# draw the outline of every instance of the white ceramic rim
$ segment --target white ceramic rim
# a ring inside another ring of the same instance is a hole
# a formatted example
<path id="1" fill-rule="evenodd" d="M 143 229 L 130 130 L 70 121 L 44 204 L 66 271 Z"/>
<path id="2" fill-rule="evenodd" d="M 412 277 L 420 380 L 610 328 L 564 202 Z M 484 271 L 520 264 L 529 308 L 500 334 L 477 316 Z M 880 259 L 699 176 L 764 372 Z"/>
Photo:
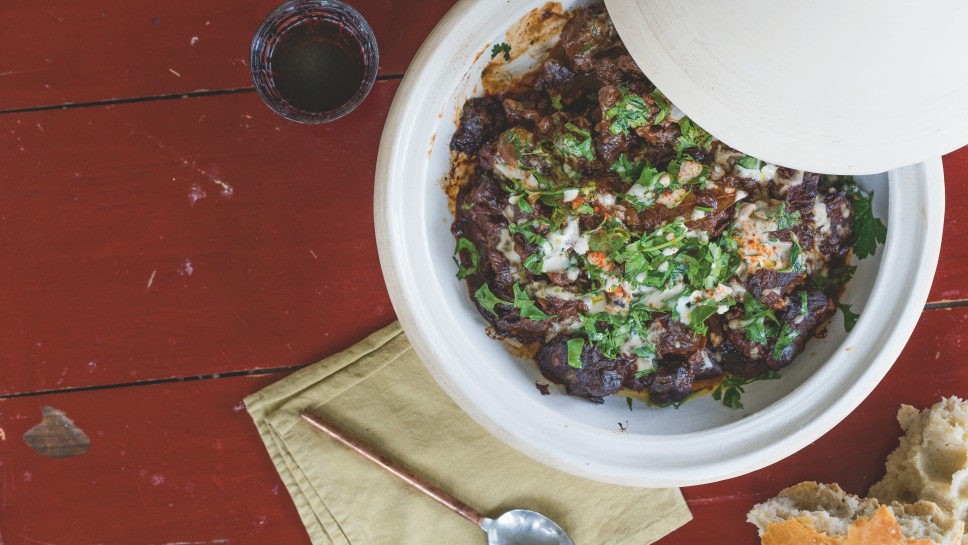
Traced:
<path id="1" fill-rule="evenodd" d="M 617 484 L 654 487 L 678 486 L 708 483 L 751 472 L 786 457 L 819 438 L 857 407 L 889 370 L 912 333 L 928 295 L 940 251 L 944 204 L 943 172 L 940 158 L 889 172 L 889 228 L 880 270 L 864 312 L 876 319 L 862 319 L 833 358 L 791 394 L 763 410 L 731 424 L 703 431 L 676 435 L 620 435 L 574 421 L 568 421 L 547 408 L 531 405 L 525 415 L 518 406 L 494 404 L 474 381 L 455 364 L 467 356 L 447 335 L 444 326 L 433 323 L 438 310 L 427 304 L 427 286 L 419 281 L 429 250 L 425 241 L 411 237 L 416 232 L 408 222 L 424 217 L 423 203 L 402 204 L 413 190 L 406 182 L 407 173 L 420 172 L 420 162 L 427 163 L 426 136 L 413 133 L 422 115 L 438 115 L 442 104 L 432 101 L 433 89 L 446 77 L 450 89 L 456 89 L 463 74 L 439 69 L 463 58 L 473 58 L 474 52 L 444 46 L 465 40 L 468 29 L 461 26 L 462 21 L 488 21 L 501 6 L 487 6 L 484 0 L 462 1 L 445 16 L 417 54 L 397 92 L 385 126 L 376 167 L 375 226 L 381 265 L 394 309 L 418 356 L 448 395 L 475 420 L 501 440 L 538 461 L 579 476 Z"/>

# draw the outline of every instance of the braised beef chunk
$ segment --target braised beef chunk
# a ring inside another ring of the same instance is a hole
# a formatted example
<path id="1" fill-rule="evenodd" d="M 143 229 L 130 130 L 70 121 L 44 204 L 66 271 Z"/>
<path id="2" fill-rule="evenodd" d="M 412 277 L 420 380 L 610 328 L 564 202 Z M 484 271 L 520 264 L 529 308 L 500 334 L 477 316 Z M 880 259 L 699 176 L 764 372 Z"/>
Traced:
<path id="1" fill-rule="evenodd" d="M 617 85 L 631 81 L 648 81 L 645 75 L 631 57 L 625 54 L 614 57 L 608 57 L 600 59 L 594 66 L 595 76 L 601 85 Z"/>
<path id="2" fill-rule="evenodd" d="M 786 187 L 785 192 L 780 197 L 788 203 L 804 217 L 808 217 L 812 212 L 819 189 L 818 186 L 820 178 L 819 174 L 808 172 L 802 172 L 802 181 L 797 182 L 796 176 L 792 170 L 781 168 L 777 172 L 777 184 L 781 187 Z"/>
<path id="3" fill-rule="evenodd" d="M 683 401 L 691 394 L 694 377 L 687 365 L 680 365 L 672 368 L 663 368 L 658 371 L 649 389 L 650 400 L 654 403 L 661 406 L 673 404 Z"/>
<path id="4" fill-rule="evenodd" d="M 772 349 L 767 355 L 765 362 L 770 369 L 777 370 L 789 364 L 802 351 L 805 344 L 813 335 L 814 330 L 831 318 L 836 309 L 834 302 L 822 292 L 818 290 L 811 284 L 807 284 L 805 290 L 796 293 L 789 297 L 787 304 L 780 318 L 781 326 L 779 336 Z"/>
<path id="5" fill-rule="evenodd" d="M 705 347 L 707 337 L 697 335 L 693 330 L 678 320 L 673 318 L 669 315 L 665 315 L 653 321 L 650 328 L 657 340 L 655 347 L 657 355 L 661 358 L 667 356 L 687 356 Z"/>
<path id="6" fill-rule="evenodd" d="M 817 226 L 821 236 L 819 248 L 823 254 L 837 257 L 840 262 L 845 259 L 850 249 L 853 232 L 853 221 L 854 215 L 852 203 L 843 191 L 831 188 L 821 196 L 821 202 L 818 204 L 824 208 L 820 218 L 814 217 L 814 221 L 821 223 Z"/>
<path id="7" fill-rule="evenodd" d="M 758 269 L 746 279 L 746 286 L 750 293 L 767 306 L 779 311 L 785 304 L 785 296 L 790 293 L 806 279 L 806 270 L 783 272 L 767 269 Z"/>
<path id="8" fill-rule="evenodd" d="M 458 128 L 451 141 L 450 150 L 471 154 L 475 153 L 487 142 L 499 134 L 505 127 L 504 111 L 500 100 L 496 97 L 486 96 L 469 99 L 463 106 Z"/>
<path id="9" fill-rule="evenodd" d="M 655 405 L 675 405 L 724 377 L 759 378 L 790 363 L 831 318 L 842 286 L 848 279 L 855 218 L 854 184 L 849 178 L 798 171 L 767 163 L 724 144 L 689 120 L 657 89 L 630 56 L 600 1 L 574 11 L 540 68 L 485 96 L 466 101 L 452 145 L 455 179 L 470 164 L 475 170 L 458 191 L 452 233 L 459 240 L 455 257 L 472 299 L 493 333 L 533 351 L 542 374 L 570 393 L 598 403 L 622 389 L 647 393 Z M 573 343 L 580 366 L 568 364 L 568 340 L 582 340 L 580 358 Z"/>
<path id="10" fill-rule="evenodd" d="M 551 87 L 558 87 L 571 82 L 576 78 L 575 72 L 555 59 L 548 59 L 543 65 L 541 70 L 534 83 L 534 89 L 541 90 Z"/>
<path id="11" fill-rule="evenodd" d="M 687 363 L 690 373 L 697 379 L 709 379 L 718 377 L 723 374 L 723 366 L 715 359 L 715 355 L 708 349 L 704 349 L 696 352 L 688 358 Z"/>
<path id="12" fill-rule="evenodd" d="M 554 323 L 554 319 L 536 320 L 521 317 L 518 310 L 510 310 L 509 306 L 501 305 L 506 311 L 502 312 L 500 318 L 490 320 L 494 328 L 500 334 L 526 343 L 531 342 L 536 342 L 544 340 Z"/>
<path id="13" fill-rule="evenodd" d="M 599 54 L 612 48 L 619 44 L 618 37 L 612 23 L 602 5 L 597 5 L 585 10 L 579 11 L 563 29 L 560 38 L 560 43 L 564 49 L 566 57 L 574 70 L 585 73 L 593 72 L 595 64 L 595 57 Z"/>
<path id="14" fill-rule="evenodd" d="M 577 369 L 568 364 L 567 337 L 558 336 L 540 349 L 537 355 L 537 363 L 543 375 L 551 381 L 564 385 L 568 394 L 587 398 L 596 403 L 602 403 L 604 397 L 618 392 L 626 381 L 635 374 L 635 362 L 630 359 L 607 359 L 595 348 L 586 343 L 581 354 L 582 367 Z"/>

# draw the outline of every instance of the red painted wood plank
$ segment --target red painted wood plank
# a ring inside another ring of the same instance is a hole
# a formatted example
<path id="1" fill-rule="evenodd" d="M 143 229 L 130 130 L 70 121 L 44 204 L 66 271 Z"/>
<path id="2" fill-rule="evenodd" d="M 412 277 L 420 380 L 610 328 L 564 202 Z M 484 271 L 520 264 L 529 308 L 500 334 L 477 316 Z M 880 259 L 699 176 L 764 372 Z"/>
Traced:
<path id="1" fill-rule="evenodd" d="M 111 0 L 96 3 L 61 0 L 42 2 L 11 0 L 0 3 L 0 68 L 0 110 L 210 90 L 251 87 L 247 64 L 250 39 L 261 21 L 282 0 L 246 0 L 138 2 Z M 352 2 L 371 23 L 380 45 L 382 74 L 401 74 L 430 30 L 454 2 L 450 0 L 403 2 L 391 0 L 356 0 Z"/>
<path id="2" fill-rule="evenodd" d="M 0 363 L 0 395 L 308 363 L 346 346 L 394 319 L 378 263 L 372 217 L 373 171 L 380 133 L 397 81 L 379 82 L 361 109 L 333 124 L 303 127 L 273 115 L 253 93 L 0 116 L 0 147 L 4 152 L 0 174 Z"/>
<path id="3" fill-rule="evenodd" d="M 945 222 L 940 261 L 929 298 L 930 301 L 961 300 L 968 299 L 968 146 L 944 157 L 944 164 L 946 188 L 946 207 Z"/>
<path id="4" fill-rule="evenodd" d="M 783 488 L 804 480 L 839 483 L 848 492 L 864 495 L 869 486 L 881 478 L 886 455 L 896 447 L 900 431 L 895 418 L 898 409 L 903 402 L 923 409 L 945 396 L 955 395 L 968 399 L 968 365 L 962 346 L 968 338 L 968 308 L 924 311 L 913 337 L 897 362 L 885 379 L 859 408 L 829 433 L 797 454 L 778 463 L 749 475 L 714 484 L 683 489 L 696 518 L 679 531 L 660 541 L 661 545 L 693 545 L 697 543 L 713 543 L 725 545 L 757 543 L 755 527 L 745 522 L 745 514 L 753 504 L 773 496 Z"/>
<path id="5" fill-rule="evenodd" d="M 93 543 L 143 545 L 173 542 L 210 542 L 223 539 L 233 543 L 309 543 L 250 421 L 239 402 L 247 394 L 281 378 L 281 373 L 260 377 L 240 377 L 15 398 L 0 402 L 0 425 L 6 438 L 0 441 L 0 532 L 8 545 L 32 543 Z M 893 416 L 901 402 L 925 407 L 945 395 L 968 395 L 968 367 L 964 366 L 961 346 L 968 322 L 968 309 L 926 311 L 913 340 L 891 373 L 859 409 L 827 435 L 791 458 L 750 475 L 716 484 L 685 489 L 696 519 L 660 542 L 664 545 L 707 543 L 726 545 L 756 543 L 755 530 L 744 521 L 749 506 L 798 481 L 811 479 L 841 483 L 849 491 L 862 493 L 879 478 L 884 457 L 896 444 L 899 431 Z M 29 450 L 20 437 L 40 420 L 40 410 L 45 404 L 63 411 L 91 438 L 88 454 L 62 460 L 44 458 Z"/>
<path id="6" fill-rule="evenodd" d="M 309 544 L 309 539 L 241 401 L 244 396 L 282 377 L 278 374 L 254 378 L 232 378 L 11 399 L 0 402 L 0 426 L 6 439 L 0 441 L 0 534 L 5 545 L 100 543 L 106 545 L 154 545 L 166 543 L 230 544 Z M 58 460 L 37 455 L 22 440 L 23 433 L 41 421 L 41 407 L 47 405 L 62 411 L 91 439 L 87 454 Z"/>

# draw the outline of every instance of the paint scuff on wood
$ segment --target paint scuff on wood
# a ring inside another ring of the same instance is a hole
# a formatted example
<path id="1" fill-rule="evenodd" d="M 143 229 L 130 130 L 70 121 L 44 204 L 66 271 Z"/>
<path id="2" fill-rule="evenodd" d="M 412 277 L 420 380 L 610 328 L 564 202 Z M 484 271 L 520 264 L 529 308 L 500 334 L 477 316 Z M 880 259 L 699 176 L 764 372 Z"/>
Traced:
<path id="1" fill-rule="evenodd" d="M 62 411 L 45 405 L 42 409 L 43 421 L 25 432 L 23 439 L 26 444 L 40 455 L 55 458 L 66 458 L 87 453 L 90 443 L 88 436 L 79 428 Z"/>

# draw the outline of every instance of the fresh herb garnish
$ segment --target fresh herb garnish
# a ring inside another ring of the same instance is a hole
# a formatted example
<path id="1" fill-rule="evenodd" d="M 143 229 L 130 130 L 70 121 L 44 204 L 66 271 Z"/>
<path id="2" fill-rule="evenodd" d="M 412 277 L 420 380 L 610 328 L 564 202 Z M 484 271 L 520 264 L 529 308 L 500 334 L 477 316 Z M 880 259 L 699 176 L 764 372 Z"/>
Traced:
<path id="1" fill-rule="evenodd" d="M 802 223 L 800 212 L 795 210 L 792 212 L 787 211 L 786 203 L 781 203 L 777 208 L 774 216 L 777 223 L 777 229 L 779 230 L 792 228 L 801 225 Z"/>
<path id="2" fill-rule="evenodd" d="M 713 139 L 712 135 L 703 129 L 697 124 L 687 117 L 677 120 L 682 133 L 677 140 L 676 153 L 681 154 L 688 148 L 696 147 L 704 149 L 708 148 Z"/>
<path id="3" fill-rule="evenodd" d="M 591 134 L 570 122 L 565 124 L 566 131 L 560 131 L 555 134 L 554 144 L 556 149 L 564 156 L 569 157 L 583 158 L 589 161 L 594 161 L 595 157 Z"/>
<path id="4" fill-rule="evenodd" d="M 480 258 L 478 251 L 473 242 L 466 238 L 460 237 L 457 242 L 453 258 L 459 269 L 457 274 L 457 278 L 462 280 L 473 274 L 478 270 Z M 462 251 L 468 255 L 471 262 L 471 267 L 465 267 L 459 256 Z"/>
<path id="5" fill-rule="evenodd" d="M 561 101 L 561 94 L 556 94 L 551 97 L 551 105 L 555 110 L 560 111 L 563 109 L 563 105 Z"/>
<path id="6" fill-rule="evenodd" d="M 494 294 L 485 282 L 475 293 L 475 299 L 486 309 L 495 316 L 498 316 L 495 306 L 498 304 L 509 305 L 512 304 L 499 298 Z"/>
<path id="7" fill-rule="evenodd" d="M 626 401 L 629 411 L 632 411 L 633 409 L 633 401 L 631 397 L 625 397 Z"/>
<path id="8" fill-rule="evenodd" d="M 628 86 L 622 85 L 619 89 L 623 97 L 606 112 L 605 119 L 611 122 L 609 129 L 612 134 L 623 134 L 627 135 L 636 128 L 650 124 L 654 119 L 648 105 L 642 96 L 629 91 Z"/>
<path id="9" fill-rule="evenodd" d="M 800 333 L 797 329 L 793 328 L 787 323 L 783 323 L 771 356 L 775 359 L 780 359 L 784 350 L 790 346 L 797 337 L 799 337 Z"/>
<path id="10" fill-rule="evenodd" d="M 848 265 L 844 265 L 831 271 L 827 269 L 826 274 L 817 274 L 812 277 L 813 282 L 821 291 L 828 292 L 828 288 L 832 287 L 839 291 L 839 289 L 846 285 L 856 271 L 857 266 Z"/>
<path id="11" fill-rule="evenodd" d="M 516 282 L 513 286 L 514 296 L 513 306 L 519 309 L 521 317 L 536 321 L 543 320 L 554 317 L 543 312 L 529 296 L 525 290 L 521 288 Z"/>
<path id="12" fill-rule="evenodd" d="M 761 169 L 764 163 L 758 159 L 749 155 L 745 155 L 745 156 L 738 160 L 736 164 L 741 167 L 745 169 L 753 170 L 757 170 Z"/>
<path id="13" fill-rule="evenodd" d="M 803 249 L 796 236 L 791 236 L 792 247 L 791 249 L 788 266 L 782 269 L 778 270 L 778 272 L 787 273 L 799 273 L 804 268 L 804 258 Z"/>
<path id="14" fill-rule="evenodd" d="M 569 366 L 578 369 L 582 367 L 581 355 L 584 348 L 585 342 L 583 338 L 574 338 L 567 341 L 567 353 Z"/>
<path id="15" fill-rule="evenodd" d="M 846 332 L 851 332 L 860 316 L 858 313 L 854 313 L 851 309 L 851 305 L 837 302 L 837 306 L 842 312 L 844 316 L 844 324 Z"/>
<path id="16" fill-rule="evenodd" d="M 744 302 L 744 322 L 749 322 L 742 329 L 750 341 L 763 345 L 767 345 L 770 338 L 776 336 L 779 322 L 771 309 L 762 303 L 751 294 L 747 293 Z"/>
<path id="17" fill-rule="evenodd" d="M 493 59 L 499 55 L 499 54 L 503 53 L 505 62 L 511 60 L 510 54 L 511 50 L 511 46 L 508 44 L 503 42 L 498 44 L 493 45 L 491 52 L 491 59 Z"/>
<path id="18" fill-rule="evenodd" d="M 780 378 L 779 372 L 770 370 L 753 378 L 747 378 L 737 375 L 731 375 L 722 380 L 713 391 L 712 396 L 714 400 L 721 401 L 726 406 L 733 409 L 740 409 L 744 408 L 740 398 L 745 391 L 744 386 L 756 381 L 765 380 L 774 380 Z"/>
<path id="19" fill-rule="evenodd" d="M 861 259 L 874 255 L 878 245 L 886 242 L 887 229 L 881 220 L 874 216 L 872 206 L 873 192 L 867 193 L 855 187 L 847 192 L 854 207 L 854 237 L 852 245 L 856 256 Z"/>

